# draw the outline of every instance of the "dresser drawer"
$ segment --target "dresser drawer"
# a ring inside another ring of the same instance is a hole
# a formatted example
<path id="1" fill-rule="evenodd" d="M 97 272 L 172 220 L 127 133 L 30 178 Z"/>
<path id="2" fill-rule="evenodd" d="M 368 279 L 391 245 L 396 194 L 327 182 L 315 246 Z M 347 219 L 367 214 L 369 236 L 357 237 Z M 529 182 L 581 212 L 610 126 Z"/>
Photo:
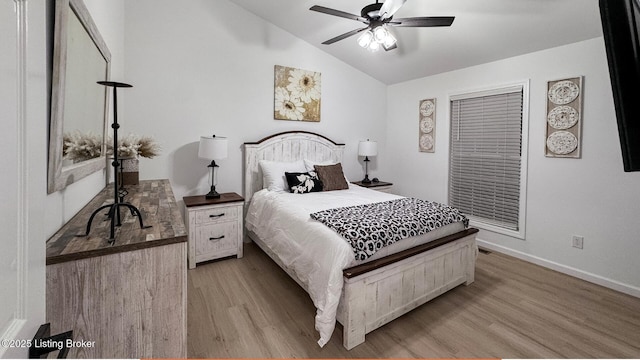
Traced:
<path id="1" fill-rule="evenodd" d="M 237 252 L 239 240 L 238 223 L 235 221 L 229 221 L 210 225 L 199 226 L 196 231 L 196 248 L 195 253 L 197 259 L 202 256 L 206 256 L 209 258 L 221 257 L 236 254 Z M 215 257 L 207 256 L 215 253 Z"/>
<path id="2" fill-rule="evenodd" d="M 208 224 L 219 223 L 229 221 L 234 221 L 238 219 L 241 207 L 236 205 L 234 206 L 218 206 L 213 208 L 198 210 L 195 213 L 195 221 L 197 225 L 204 224 Z"/>

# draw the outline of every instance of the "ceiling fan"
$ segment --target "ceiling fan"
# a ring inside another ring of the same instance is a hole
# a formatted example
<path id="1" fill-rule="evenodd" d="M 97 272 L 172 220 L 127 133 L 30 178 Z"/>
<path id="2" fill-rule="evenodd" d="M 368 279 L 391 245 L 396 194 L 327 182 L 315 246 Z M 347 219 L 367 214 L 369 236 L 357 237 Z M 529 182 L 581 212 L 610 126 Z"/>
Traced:
<path id="1" fill-rule="evenodd" d="M 328 40 L 322 43 L 326 45 L 334 43 L 359 33 L 364 32 L 358 39 L 359 45 L 372 51 L 376 51 L 381 47 L 388 51 L 397 48 L 395 37 L 389 31 L 387 27 L 391 26 L 400 27 L 427 27 L 450 26 L 455 18 L 449 16 L 431 17 L 417 17 L 393 19 L 393 16 L 407 0 L 385 0 L 383 4 L 376 0 L 376 3 L 368 5 L 362 8 L 360 16 L 338 10 L 316 5 L 311 7 L 310 10 L 358 21 L 367 25 L 366 27 L 353 30 Z"/>

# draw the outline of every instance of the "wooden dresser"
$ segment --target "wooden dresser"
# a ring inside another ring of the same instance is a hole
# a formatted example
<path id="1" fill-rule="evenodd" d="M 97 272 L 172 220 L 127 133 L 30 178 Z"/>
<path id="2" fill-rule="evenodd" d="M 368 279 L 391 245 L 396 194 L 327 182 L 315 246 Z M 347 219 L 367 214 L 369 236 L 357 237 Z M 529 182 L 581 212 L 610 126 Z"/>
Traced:
<path id="1" fill-rule="evenodd" d="M 122 207 L 122 226 L 116 229 L 115 244 L 108 245 L 110 222 L 105 220 L 107 210 L 103 210 L 94 218 L 89 236 L 79 237 L 75 235 L 85 233 L 87 223 L 92 212 L 101 206 L 113 202 L 113 189 L 109 185 L 75 216 L 47 241 L 46 276 L 46 312 L 52 335 L 73 329 L 75 341 L 86 341 L 85 346 L 70 348 L 69 358 L 185 358 L 187 353 L 187 235 L 184 223 L 168 180 L 147 180 L 126 188 L 129 193 L 124 200 L 139 208 L 145 224 L 153 227 L 141 230 L 137 218 Z"/>

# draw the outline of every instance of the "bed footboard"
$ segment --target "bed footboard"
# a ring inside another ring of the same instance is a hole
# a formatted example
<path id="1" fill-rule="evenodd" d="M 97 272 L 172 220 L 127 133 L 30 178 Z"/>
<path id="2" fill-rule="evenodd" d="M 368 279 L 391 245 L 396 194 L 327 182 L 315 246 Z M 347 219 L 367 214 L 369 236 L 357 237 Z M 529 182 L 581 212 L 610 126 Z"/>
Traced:
<path id="1" fill-rule="evenodd" d="M 475 238 L 478 229 L 467 229 L 461 232 L 427 244 L 420 249 L 416 249 L 404 254 L 400 253 L 389 259 L 382 259 L 377 263 L 361 265 L 344 271 L 344 287 L 337 316 L 338 321 L 343 325 L 343 344 L 345 348 L 350 349 L 364 342 L 366 334 L 455 287 L 461 284 L 468 285 L 473 282 L 477 249 Z"/>

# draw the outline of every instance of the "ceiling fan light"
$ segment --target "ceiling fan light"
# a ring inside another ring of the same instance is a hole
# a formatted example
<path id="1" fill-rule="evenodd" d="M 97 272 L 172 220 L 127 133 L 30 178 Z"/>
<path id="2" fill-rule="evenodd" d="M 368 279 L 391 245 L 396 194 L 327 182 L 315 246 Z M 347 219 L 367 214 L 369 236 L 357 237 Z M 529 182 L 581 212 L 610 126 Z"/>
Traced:
<path id="1" fill-rule="evenodd" d="M 371 41 L 371 42 L 368 47 L 368 50 L 372 51 L 370 52 L 375 52 L 379 50 L 380 46 L 380 44 L 376 41 Z"/>
<path id="2" fill-rule="evenodd" d="M 377 26 L 373 31 L 374 39 L 379 43 L 384 43 L 389 34 L 387 30 L 382 26 Z"/>
<path id="3" fill-rule="evenodd" d="M 368 48 L 369 46 L 373 42 L 374 37 L 373 33 L 369 30 L 368 30 L 362 34 L 358 39 L 357 41 L 360 46 L 364 48 Z"/>
<path id="4" fill-rule="evenodd" d="M 397 40 L 391 33 L 392 32 L 387 32 L 387 36 L 384 41 L 382 45 L 386 48 L 391 48 L 392 46 L 396 44 Z"/>

